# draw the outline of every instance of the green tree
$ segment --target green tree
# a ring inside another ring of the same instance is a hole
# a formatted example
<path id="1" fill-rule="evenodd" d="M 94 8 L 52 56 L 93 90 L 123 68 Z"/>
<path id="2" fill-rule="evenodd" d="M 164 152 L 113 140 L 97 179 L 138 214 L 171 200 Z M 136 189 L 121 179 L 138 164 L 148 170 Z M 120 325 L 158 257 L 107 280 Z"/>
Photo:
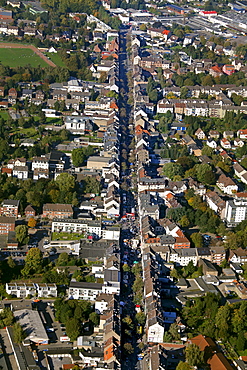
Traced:
<path id="1" fill-rule="evenodd" d="M 187 216 L 185 215 L 183 215 L 181 219 L 180 218 L 179 222 L 182 228 L 183 227 L 188 227 L 190 224 L 190 222 Z"/>
<path id="2" fill-rule="evenodd" d="M 64 252 L 60 254 L 59 255 L 59 256 L 56 263 L 57 266 L 68 266 L 69 258 L 69 257 L 68 253 Z"/>
<path id="3" fill-rule="evenodd" d="M 78 149 L 73 149 L 72 152 L 72 156 L 71 154 L 73 164 L 75 167 L 79 167 L 79 166 L 83 165 L 84 162 L 86 158 L 84 151 L 84 149 L 82 148 L 76 148 Z"/>
<path id="4" fill-rule="evenodd" d="M 127 355 L 133 354 L 134 353 L 134 349 L 131 343 L 125 343 L 123 347 L 124 347 L 124 350 Z"/>
<path id="5" fill-rule="evenodd" d="M 199 233 L 194 233 L 191 235 L 191 239 L 194 244 L 196 248 L 200 248 L 203 247 L 203 238 L 201 234 Z"/>
<path id="6" fill-rule="evenodd" d="M 25 225 L 19 225 L 15 228 L 16 238 L 19 244 L 22 245 L 28 243 L 28 227 Z"/>
<path id="7" fill-rule="evenodd" d="M 172 323 L 169 329 L 169 333 L 171 334 L 173 339 L 175 340 L 179 340 L 180 338 L 179 332 L 177 331 L 179 331 L 179 327 L 177 323 L 175 322 L 176 323 Z"/>
<path id="8" fill-rule="evenodd" d="M 14 269 L 16 266 L 16 264 L 11 255 L 10 257 L 8 257 L 7 263 L 9 268 L 12 269 Z"/>
<path id="9" fill-rule="evenodd" d="M 43 258 L 42 253 L 39 248 L 31 248 L 28 252 L 27 256 L 25 260 L 25 265 L 21 272 L 24 277 L 35 274 L 36 273 L 40 273 L 42 270 L 43 262 Z"/>
<path id="10" fill-rule="evenodd" d="M 55 181 L 55 182 L 58 186 L 60 191 L 63 192 L 70 192 L 74 190 L 75 186 L 75 179 L 73 175 L 66 173 L 60 173 L 62 174 L 58 175 Z"/>
<path id="11" fill-rule="evenodd" d="M 100 321 L 100 319 L 99 315 L 95 312 L 91 312 L 89 315 L 89 319 L 93 324 L 94 326 L 98 326 Z"/>
<path id="12" fill-rule="evenodd" d="M 203 353 L 200 349 L 196 344 L 192 343 L 187 346 L 185 351 L 186 361 L 191 366 L 198 366 L 202 364 L 203 364 L 204 360 L 203 359 Z"/>
<path id="13" fill-rule="evenodd" d="M 20 324 L 17 321 L 13 326 L 14 342 L 18 344 L 23 343 L 21 342 L 25 339 L 26 335 Z"/>
<path id="14" fill-rule="evenodd" d="M 165 176 L 172 180 L 172 181 L 176 179 L 177 177 L 181 177 L 183 174 L 182 166 L 180 164 L 171 162 L 166 164 L 163 167 L 163 172 L 164 176 Z"/>
<path id="15" fill-rule="evenodd" d="M 171 343 L 172 341 L 172 336 L 167 330 L 165 333 L 164 331 L 163 342 L 166 343 Z"/>
<path id="16" fill-rule="evenodd" d="M 141 312 L 136 313 L 135 318 L 138 324 L 141 324 L 139 325 L 144 326 L 146 321 L 146 317 L 144 312 L 140 311 Z"/>
<path id="17" fill-rule="evenodd" d="M 75 341 L 78 337 L 80 334 L 80 324 L 78 320 L 75 318 L 73 317 L 66 321 L 66 332 L 69 337 L 71 341 Z"/>
<path id="18" fill-rule="evenodd" d="M 176 368 L 176 370 L 190 370 L 192 369 L 190 365 L 186 362 L 183 362 L 181 360 Z"/>
<path id="19" fill-rule="evenodd" d="M 215 324 L 218 330 L 218 332 L 217 337 L 223 339 L 223 340 L 227 338 L 230 334 L 229 330 L 230 326 L 229 326 L 231 318 L 231 311 L 229 305 L 223 305 L 225 306 L 221 306 L 218 310 L 215 319 Z"/>
<path id="20" fill-rule="evenodd" d="M 125 316 L 127 317 L 124 317 L 122 321 L 124 322 L 122 323 L 125 323 L 129 329 L 133 330 L 134 328 L 134 326 L 133 321 L 129 315 Z"/>

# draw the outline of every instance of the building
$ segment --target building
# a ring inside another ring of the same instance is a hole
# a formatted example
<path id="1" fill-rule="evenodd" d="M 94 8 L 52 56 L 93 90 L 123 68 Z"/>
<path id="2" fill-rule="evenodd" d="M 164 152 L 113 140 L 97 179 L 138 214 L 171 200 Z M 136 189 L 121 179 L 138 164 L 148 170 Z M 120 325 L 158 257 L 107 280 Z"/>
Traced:
<path id="1" fill-rule="evenodd" d="M 14 231 L 15 229 L 15 217 L 12 217 L 0 216 L 0 234 L 7 234 L 11 231 Z"/>
<path id="2" fill-rule="evenodd" d="M 29 204 L 25 209 L 24 212 L 26 217 L 34 217 L 36 216 L 36 212 L 34 208 L 33 209 L 32 205 Z"/>
<path id="3" fill-rule="evenodd" d="M 44 327 L 38 311 L 31 310 L 27 309 L 21 309 L 23 310 L 18 310 L 13 312 L 15 318 L 17 322 L 19 322 L 21 326 L 25 331 L 27 335 L 25 339 L 26 341 L 29 340 L 34 343 L 38 345 L 43 344 L 47 344 L 49 343 L 49 339 L 47 335 L 46 331 Z"/>
<path id="4" fill-rule="evenodd" d="M 2 202 L 0 209 L 0 215 L 8 217 L 18 217 L 18 213 L 19 203 L 21 201 L 17 200 L 7 199 Z"/>
<path id="5" fill-rule="evenodd" d="M 6 293 L 16 298 L 25 298 L 30 295 L 31 296 L 35 296 L 36 292 L 36 289 L 35 284 L 31 283 L 6 283 Z"/>
<path id="6" fill-rule="evenodd" d="M 35 286 L 36 286 L 37 296 L 41 298 L 44 298 L 57 297 L 57 287 L 55 283 L 36 283 Z"/>
<path id="7" fill-rule="evenodd" d="M 206 337 L 202 335 L 199 335 L 195 337 L 188 340 L 188 344 L 195 344 L 199 347 L 201 351 L 203 351 L 208 354 L 207 359 L 207 363 L 209 366 L 211 370 L 232 370 L 233 368 L 228 361 L 220 351 L 218 347 L 212 339 L 208 337 Z"/>
<path id="8" fill-rule="evenodd" d="M 49 160 L 45 157 L 33 157 L 32 164 L 32 171 L 36 170 L 34 169 L 43 170 L 48 170 L 49 168 Z"/>
<path id="9" fill-rule="evenodd" d="M 96 297 L 101 293 L 102 293 L 102 284 L 97 283 L 77 282 L 71 282 L 69 287 L 69 291 L 68 295 L 69 299 L 77 299 L 95 301 Z"/>
<path id="10" fill-rule="evenodd" d="M 80 233 L 85 234 L 90 235 L 94 237 L 99 238 L 101 237 L 101 222 L 99 221 L 94 220 L 78 219 L 54 219 L 52 223 L 52 232 L 61 232 L 76 233 Z"/>
<path id="11" fill-rule="evenodd" d="M 88 158 L 87 163 L 87 168 L 90 169 L 101 169 L 106 166 L 108 167 L 110 159 L 111 158 L 106 157 L 96 156 L 92 156 Z"/>
<path id="12" fill-rule="evenodd" d="M 72 205 L 68 204 L 54 204 L 48 203 L 43 205 L 43 212 L 42 217 L 45 217 L 51 219 L 57 218 L 61 219 L 64 218 L 69 218 L 73 216 L 73 210 Z"/>
<path id="13" fill-rule="evenodd" d="M 220 189 L 220 190 L 226 194 L 231 195 L 234 193 L 236 193 L 238 190 L 238 186 L 231 178 L 226 176 L 226 175 L 222 173 L 219 177 L 216 183 L 216 184 Z"/>
<path id="14" fill-rule="evenodd" d="M 228 227 L 234 226 L 241 222 L 247 218 L 247 199 L 238 199 L 234 198 L 236 199 L 228 200 L 226 202 L 225 216 L 225 220 L 226 222 Z"/>

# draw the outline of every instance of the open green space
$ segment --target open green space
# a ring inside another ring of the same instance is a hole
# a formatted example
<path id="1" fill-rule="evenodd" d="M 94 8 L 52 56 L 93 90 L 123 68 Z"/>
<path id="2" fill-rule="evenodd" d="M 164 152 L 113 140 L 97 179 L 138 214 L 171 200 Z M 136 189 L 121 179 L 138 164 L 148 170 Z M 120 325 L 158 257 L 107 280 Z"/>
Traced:
<path id="1" fill-rule="evenodd" d="M 57 125 L 61 125 L 61 126 L 63 125 L 63 121 L 62 118 L 57 118 L 50 117 L 46 118 L 46 120 L 47 124 L 52 125 L 50 124 Z"/>
<path id="2" fill-rule="evenodd" d="M 58 53 L 50 53 L 48 52 L 44 54 L 48 57 L 49 57 L 52 62 L 56 64 L 56 66 L 61 67 L 66 67 L 65 63 L 63 61 L 59 55 Z"/>
<path id="3" fill-rule="evenodd" d="M 7 119 L 9 116 L 8 112 L 4 110 L 0 111 L 0 118 L 3 118 L 4 120 L 8 120 Z"/>
<path id="4" fill-rule="evenodd" d="M 52 241 L 61 240 L 78 240 L 84 237 L 84 235 L 80 233 L 69 233 L 63 232 L 57 233 L 59 232 L 53 232 L 52 235 Z"/>
<path id="5" fill-rule="evenodd" d="M 3 48 L 5 49 L 0 49 L 0 63 L 7 66 L 15 68 L 16 67 L 30 65 L 33 67 L 47 67 L 48 65 L 45 61 L 38 56 L 33 50 L 24 48 L 23 49 L 19 48 Z"/>
<path id="6" fill-rule="evenodd" d="M 38 136 L 38 132 L 37 131 L 34 127 L 26 128 L 19 127 L 18 129 L 15 129 L 11 132 L 14 134 L 20 133 L 24 135 L 22 136 L 28 136 L 26 137 L 33 138 L 34 136 Z"/>

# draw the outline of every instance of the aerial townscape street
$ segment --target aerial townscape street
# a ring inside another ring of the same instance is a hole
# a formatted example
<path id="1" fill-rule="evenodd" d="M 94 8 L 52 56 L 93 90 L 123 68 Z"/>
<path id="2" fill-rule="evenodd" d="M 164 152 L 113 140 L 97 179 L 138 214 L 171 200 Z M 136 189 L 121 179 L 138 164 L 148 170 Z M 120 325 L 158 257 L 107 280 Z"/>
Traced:
<path id="1" fill-rule="evenodd" d="M 194 1 L 118 0 L 0 0 L 0 370 L 247 370 L 247 0 L 241 0 L 231 3 L 221 0 Z"/>

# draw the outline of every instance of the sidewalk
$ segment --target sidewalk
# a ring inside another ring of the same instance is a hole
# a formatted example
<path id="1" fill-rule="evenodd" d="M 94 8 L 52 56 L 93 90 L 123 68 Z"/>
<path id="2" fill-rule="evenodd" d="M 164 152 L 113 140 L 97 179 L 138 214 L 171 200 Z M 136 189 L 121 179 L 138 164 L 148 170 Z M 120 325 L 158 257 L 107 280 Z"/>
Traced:
<path id="1" fill-rule="evenodd" d="M 3 369 L 14 370 L 18 370 L 18 368 L 15 359 L 12 349 L 7 333 L 5 329 L 0 329 L 0 342 L 3 353 L 4 356 L 2 358 L 0 355 L 0 365 L 4 366 L 3 367 Z M 2 365 L 2 360 L 5 363 L 3 364 Z"/>

